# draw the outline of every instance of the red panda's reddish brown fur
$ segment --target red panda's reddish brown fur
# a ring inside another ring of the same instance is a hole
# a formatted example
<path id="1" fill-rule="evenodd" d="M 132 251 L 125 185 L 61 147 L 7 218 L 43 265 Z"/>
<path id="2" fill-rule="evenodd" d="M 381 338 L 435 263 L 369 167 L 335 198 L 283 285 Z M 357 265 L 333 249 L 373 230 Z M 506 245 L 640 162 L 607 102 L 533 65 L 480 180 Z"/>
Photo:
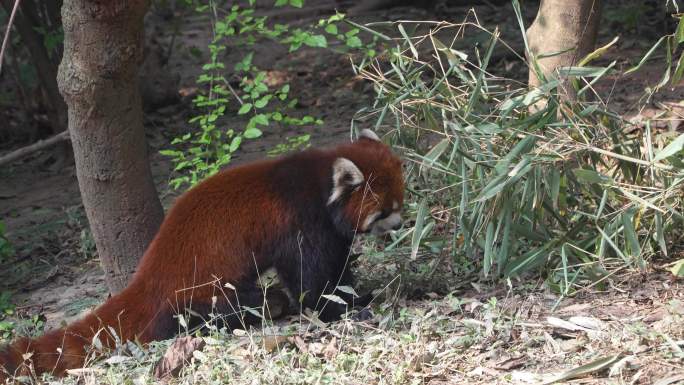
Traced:
<path id="1" fill-rule="evenodd" d="M 346 310 L 343 305 L 321 300 L 321 294 L 332 293 L 337 285 L 349 285 L 353 280 L 347 264 L 352 238 L 356 232 L 383 233 L 399 224 L 398 212 L 403 202 L 403 181 L 400 160 L 371 132 L 366 131 L 358 141 L 326 150 L 309 150 L 279 159 L 256 162 L 226 170 L 202 182 L 181 196 L 168 213 L 158 233 L 146 251 L 129 286 L 82 319 L 35 339 L 19 339 L 0 352 L 0 363 L 7 371 L 0 371 L 0 382 L 14 375 L 29 373 L 29 366 L 38 374 L 47 372 L 62 376 L 67 369 L 81 367 L 96 334 L 103 346 L 114 347 L 113 329 L 120 341 L 135 340 L 143 343 L 172 337 L 179 329 L 173 315 L 190 308 L 196 313 L 222 312 L 228 314 L 238 311 L 240 306 L 258 306 L 263 300 L 263 293 L 255 284 L 258 272 L 274 266 L 295 299 L 304 292 L 304 306 L 319 310 L 321 319 L 334 319 Z M 226 320 L 234 328 L 241 317 Z M 226 282 L 235 287 L 235 291 L 223 287 Z M 338 291 L 338 295 L 350 301 L 350 296 Z"/>

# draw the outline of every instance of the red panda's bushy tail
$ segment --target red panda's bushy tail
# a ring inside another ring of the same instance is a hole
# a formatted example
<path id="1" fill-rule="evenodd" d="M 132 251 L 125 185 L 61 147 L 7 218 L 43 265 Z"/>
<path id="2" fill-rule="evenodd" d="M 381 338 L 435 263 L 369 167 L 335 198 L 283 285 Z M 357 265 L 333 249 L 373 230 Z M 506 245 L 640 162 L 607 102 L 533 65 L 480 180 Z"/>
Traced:
<path id="1" fill-rule="evenodd" d="M 96 334 L 102 346 L 111 348 L 115 346 L 115 338 L 124 341 L 136 339 L 143 343 L 160 338 L 158 320 L 163 318 L 162 303 L 152 296 L 146 294 L 144 288 L 134 283 L 118 294 L 110 298 L 103 304 L 85 317 L 62 328 L 51 331 L 35 339 L 21 338 L 0 350 L 0 383 L 4 384 L 7 379 L 14 376 L 50 373 L 61 376 L 69 369 L 82 367 L 86 358 L 88 348 L 92 345 Z"/>

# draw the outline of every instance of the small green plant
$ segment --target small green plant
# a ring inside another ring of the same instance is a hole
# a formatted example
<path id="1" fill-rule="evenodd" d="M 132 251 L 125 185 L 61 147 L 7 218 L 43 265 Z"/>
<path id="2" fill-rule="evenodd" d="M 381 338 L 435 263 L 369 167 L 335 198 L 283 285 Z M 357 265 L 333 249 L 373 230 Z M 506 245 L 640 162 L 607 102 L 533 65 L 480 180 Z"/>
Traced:
<path id="1" fill-rule="evenodd" d="M 11 316 L 14 314 L 15 305 L 11 302 L 11 293 L 7 291 L 0 292 L 0 340 L 9 340 L 13 335 L 15 328 L 15 323 L 6 319 Z"/>
<path id="2" fill-rule="evenodd" d="M 260 138 L 266 126 L 285 127 L 323 124 L 323 120 L 307 115 L 297 117 L 291 113 L 299 101 L 290 95 L 290 86 L 287 82 L 277 87 L 269 86 L 266 81 L 267 73 L 254 64 L 252 46 L 261 38 L 271 39 L 289 47 L 290 53 L 304 46 L 323 48 L 329 47 L 326 35 L 343 43 L 336 51 L 361 50 L 365 57 L 375 56 L 373 47 L 377 37 L 373 36 L 370 42 L 364 44 L 358 36 L 360 30 L 354 27 L 343 33 L 338 25 L 344 20 L 343 14 L 336 14 L 321 20 L 309 29 L 296 28 L 291 30 L 286 24 L 268 25 L 266 16 L 255 16 L 255 1 L 251 0 L 246 7 L 233 5 L 220 18 L 216 2 L 210 1 L 193 3 L 197 11 L 211 16 L 213 37 L 209 46 L 210 60 L 202 68 L 202 73 L 197 77 L 197 84 L 203 88 L 192 102 L 199 113 L 190 119 L 190 123 L 197 125 L 199 129 L 176 138 L 171 143 L 175 148 L 160 151 L 163 155 L 170 156 L 175 166 L 173 170 L 179 174 L 169 182 L 176 189 L 184 185 L 190 186 L 215 173 L 229 162 L 244 140 Z M 229 40 L 251 50 L 232 68 L 232 75 L 240 77 L 239 87 L 234 87 L 227 79 L 223 56 L 227 49 Z M 290 139 L 269 152 L 272 155 L 307 147 L 310 136 L 302 135 Z M 297 0 L 288 1 L 276 0 L 275 7 L 286 6 L 302 7 L 304 2 Z M 226 115 L 245 118 L 247 122 L 241 127 L 227 122 Z M 234 104 L 237 112 L 230 111 Z"/>
<path id="3" fill-rule="evenodd" d="M 274 148 L 268 151 L 267 154 L 269 157 L 273 157 L 289 152 L 304 149 L 310 147 L 310 135 L 308 134 L 292 137 L 287 137 L 285 143 L 281 143 L 277 144 Z"/>
<path id="4" fill-rule="evenodd" d="M 43 44 L 48 54 L 48 56 L 52 58 L 55 54 L 59 46 L 63 43 L 64 35 L 63 30 L 60 26 L 57 30 L 51 31 L 42 26 L 38 26 L 33 29 L 42 36 L 43 40 Z"/>
<path id="5" fill-rule="evenodd" d="M 87 222 L 82 205 L 78 205 L 67 208 L 66 213 L 67 220 L 66 221 L 67 225 L 73 229 L 79 232 L 79 237 L 78 250 L 82 257 L 88 259 L 92 258 L 96 252 L 96 247 L 95 242 Z"/>

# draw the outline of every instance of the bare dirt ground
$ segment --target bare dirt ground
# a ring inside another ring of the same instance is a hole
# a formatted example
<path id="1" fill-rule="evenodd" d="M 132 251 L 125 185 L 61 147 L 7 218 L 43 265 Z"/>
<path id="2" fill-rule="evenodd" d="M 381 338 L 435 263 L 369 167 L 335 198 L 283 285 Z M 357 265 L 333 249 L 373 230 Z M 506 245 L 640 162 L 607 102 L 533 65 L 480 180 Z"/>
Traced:
<path id="1" fill-rule="evenodd" d="M 500 382 L 502 373 L 514 373 L 520 368 L 533 368 L 536 374 L 547 368 L 570 368 L 586 362 L 586 356 L 632 353 L 617 358 L 633 357 L 624 361 L 625 377 L 615 377 L 606 383 L 645 383 L 684 371 L 681 357 L 667 358 L 682 352 L 684 308 L 682 282 L 670 281 L 657 264 L 649 274 L 616 276 L 607 292 L 588 291 L 556 305 L 556 297 L 534 283 L 516 282 L 517 290 L 485 288 L 478 295 L 465 280 L 457 292 L 464 298 L 472 298 L 457 307 L 430 293 L 421 293 L 423 299 L 404 302 L 409 309 L 434 308 L 437 315 L 465 322 L 469 319 L 479 322 L 490 334 L 460 358 L 461 369 L 426 378 L 424 382 L 435 385 L 464 382 L 487 383 Z M 73 165 L 54 172 L 45 166 L 49 153 L 37 154 L 0 171 L 0 216 L 7 226 L 7 235 L 17 251 L 16 259 L 0 267 L 0 291 L 10 290 L 19 315 L 26 318 L 36 315 L 44 317 L 48 328 L 57 326 L 101 302 L 106 295 L 102 275 L 82 207 Z M 244 144 L 234 162 L 238 163 L 264 157 L 265 152 L 293 134 L 311 133 L 313 147 L 348 140 L 350 122 L 356 111 L 372 102 L 373 88 L 354 76 L 347 56 L 326 50 L 306 48 L 293 53 L 273 42 L 264 42 L 256 47 L 255 63 L 275 78 L 290 82 L 293 94 L 299 98 L 298 110 L 325 120 L 324 126 L 295 128 L 287 132 L 264 131 L 264 137 Z M 645 87 L 656 84 L 663 72 L 664 58 L 661 54 L 648 63 L 644 70 L 632 76 L 610 78 L 596 86 L 601 96 L 615 109 L 633 118 L 661 116 L 659 125 L 664 129 L 678 129 L 684 110 L 684 86 L 665 90 L 640 109 L 635 108 Z M 180 12 L 169 19 L 153 13 L 147 25 L 155 34 L 154 43 L 166 50 L 173 44 L 167 70 L 180 75 L 179 90 L 192 94 L 199 68 L 207 59 L 206 45 L 210 37 L 208 20 L 191 12 Z M 159 153 L 177 134 L 191 129 L 187 121 L 192 115 L 190 97 L 183 97 L 180 102 L 146 112 L 145 123 L 154 178 L 166 208 L 177 194 L 168 187 L 171 163 Z M 634 25 L 626 25 L 618 10 L 635 2 L 608 1 L 599 36 L 599 45 L 607 43 L 616 35 L 621 35 L 620 43 L 597 64 L 618 60 L 618 68 L 630 68 L 660 35 L 641 20 Z M 402 8 L 372 12 L 358 16 L 356 20 L 422 20 L 443 19 L 461 22 L 469 8 L 439 6 L 435 9 Z M 498 6 L 483 4 L 475 7 L 480 22 L 487 27 L 501 26 L 502 39 L 521 49 L 522 41 L 509 4 Z M 281 13 L 273 21 L 294 23 L 304 26 L 332 13 L 337 5 L 333 0 L 307 1 L 306 12 Z M 494 65 L 513 78 L 524 80 L 528 70 L 514 57 L 502 55 Z M 553 323 L 548 315 L 566 320 L 573 316 L 594 320 L 573 330 L 571 325 Z M 491 298 L 498 298 L 500 312 L 496 319 L 489 313 L 479 311 Z M 20 127 L 25 123 L 16 119 L 11 106 L 0 113 L 9 126 Z M 673 344 L 655 347 L 648 343 L 654 334 L 670 336 Z M 515 327 L 508 327 L 504 345 L 500 345 L 499 328 L 514 322 Z M 236 52 L 226 57 L 227 69 L 242 56 Z M 0 143 L 0 153 L 18 147 L 20 143 Z M 525 5 L 528 22 L 533 18 L 537 6 Z M 178 36 L 173 37 L 172 22 L 182 25 Z M 520 382 L 532 375 L 521 369 Z M 581 383 L 605 383 L 591 378 Z M 189 52 L 195 50 L 202 52 L 199 58 Z M 492 320 L 507 320 L 494 325 Z M 465 277 L 446 278 L 460 281 Z M 264 4 L 260 11 L 269 12 Z M 238 119 L 235 126 L 245 123 Z"/>

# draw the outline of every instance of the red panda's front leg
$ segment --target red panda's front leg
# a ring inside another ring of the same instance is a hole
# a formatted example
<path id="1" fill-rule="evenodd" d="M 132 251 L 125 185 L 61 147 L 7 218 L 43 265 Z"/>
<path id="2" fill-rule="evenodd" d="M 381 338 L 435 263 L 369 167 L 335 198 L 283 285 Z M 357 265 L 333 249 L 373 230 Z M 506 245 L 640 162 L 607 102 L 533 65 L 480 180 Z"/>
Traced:
<path id="1" fill-rule="evenodd" d="M 352 296 L 336 289 L 340 286 L 350 286 L 354 283 L 353 276 L 349 268 L 348 254 L 350 243 L 332 234 L 327 234 L 319 232 L 314 239 L 304 237 L 291 252 L 281 256 L 275 265 L 279 275 L 296 300 L 301 299 L 301 307 L 317 310 L 322 321 L 327 322 L 339 319 L 343 314 L 355 305 Z M 326 299 L 323 295 L 333 294 L 343 299 L 347 305 Z"/>

